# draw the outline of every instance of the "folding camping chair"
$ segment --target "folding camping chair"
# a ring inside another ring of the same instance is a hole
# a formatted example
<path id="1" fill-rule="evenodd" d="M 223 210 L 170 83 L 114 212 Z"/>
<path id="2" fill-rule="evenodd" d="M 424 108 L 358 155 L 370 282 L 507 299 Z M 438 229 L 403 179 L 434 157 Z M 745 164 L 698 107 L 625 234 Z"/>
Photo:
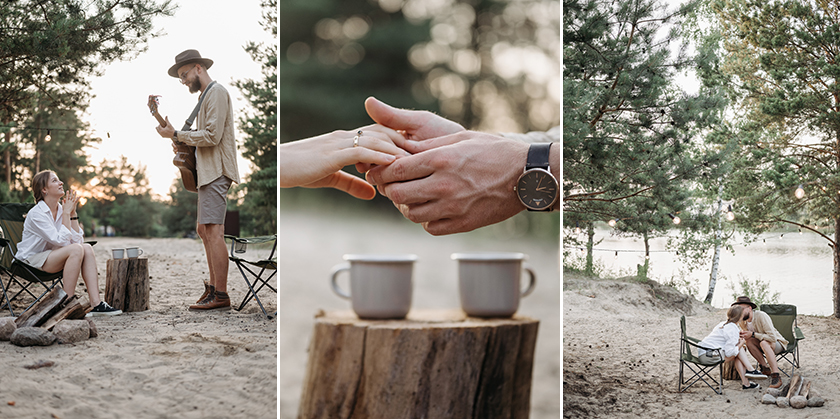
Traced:
<path id="1" fill-rule="evenodd" d="M 55 284 L 61 284 L 63 272 L 49 273 L 34 268 L 13 257 L 17 252 L 17 244 L 21 241 L 24 222 L 27 212 L 36 204 L 32 203 L 0 203 L 0 229 L 2 229 L 2 238 L 0 238 L 0 245 L 2 249 L 0 257 L 0 271 L 6 274 L 9 278 L 6 284 L 0 278 L 0 288 L 2 288 L 3 298 L 0 311 L 7 307 L 12 317 L 16 316 L 12 308 L 12 303 L 24 292 L 35 299 L 26 309 L 28 309 L 54 288 Z M 46 289 L 37 297 L 29 288 L 38 283 Z M 10 298 L 12 284 L 16 284 L 21 289 Z"/>
<path id="2" fill-rule="evenodd" d="M 795 368 L 800 368 L 799 361 L 798 342 L 805 338 L 803 333 L 797 325 L 796 318 L 797 313 L 796 306 L 787 304 L 762 304 L 760 310 L 768 314 L 772 321 L 774 326 L 788 342 L 787 348 L 777 355 L 777 363 L 784 360 L 791 364 L 790 375 L 779 367 L 780 371 L 789 377 L 793 375 Z"/>
<path id="3" fill-rule="evenodd" d="M 255 299 L 268 319 L 272 319 L 276 314 L 272 315 L 268 315 L 258 295 L 258 294 L 265 286 L 275 293 L 278 291 L 268 282 L 276 275 L 277 263 L 275 254 L 277 234 L 269 236 L 265 236 L 245 238 L 241 238 L 230 235 L 225 235 L 225 238 L 231 240 L 231 244 L 229 260 L 236 264 L 246 283 L 249 290 L 236 310 L 240 312 L 251 299 Z M 258 259 L 249 259 L 243 258 L 237 255 L 246 253 L 248 245 L 269 243 L 273 242 L 270 253 L 266 258 Z M 249 274 L 253 279 L 249 280 Z"/>
<path id="4" fill-rule="evenodd" d="M 683 392 L 696 383 L 701 380 L 709 387 L 719 395 L 723 394 L 722 386 L 723 380 L 723 364 L 725 360 L 722 349 L 713 349 L 705 347 L 699 345 L 700 340 L 686 335 L 685 315 L 681 316 L 681 337 L 680 364 L 678 392 Z M 719 361 L 711 363 L 704 363 L 697 357 L 692 354 L 691 347 L 695 347 L 707 351 L 711 350 L 719 352 L 720 357 Z M 720 375 L 719 381 L 714 379 L 711 375 L 715 367 L 719 367 Z M 694 375 L 687 379 L 684 379 L 684 367 L 688 367 Z M 705 379 L 707 378 L 713 383 L 711 384 Z M 712 384 L 717 385 L 717 389 Z M 683 388 L 686 383 L 688 385 Z"/>

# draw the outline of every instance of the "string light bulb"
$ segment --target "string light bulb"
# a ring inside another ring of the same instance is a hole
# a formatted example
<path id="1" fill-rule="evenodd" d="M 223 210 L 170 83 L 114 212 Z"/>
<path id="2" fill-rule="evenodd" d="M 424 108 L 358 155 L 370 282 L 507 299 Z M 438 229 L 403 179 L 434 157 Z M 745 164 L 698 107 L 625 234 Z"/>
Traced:
<path id="1" fill-rule="evenodd" d="M 45 141 L 49 142 L 50 140 L 51 142 L 51 131 L 49 130 L 48 129 L 47 134 L 45 137 Z"/>
<path id="2" fill-rule="evenodd" d="M 575 234 L 578 235 L 581 233 L 581 230 L 577 222 L 576 221 Z"/>
<path id="3" fill-rule="evenodd" d="M 795 191 L 795 196 L 797 199 L 801 199 L 804 197 L 805 193 L 804 189 L 802 184 L 800 184 Z"/>
<path id="4" fill-rule="evenodd" d="M 731 205 L 728 205 L 728 210 L 726 214 L 726 217 L 728 221 L 733 221 L 735 217 L 734 213 L 732 210 L 732 209 Z"/>
<path id="5" fill-rule="evenodd" d="M 668 215 L 671 219 L 672 218 L 673 223 L 676 225 L 680 224 L 681 220 L 679 217 L 670 213 L 668 213 Z"/>
<path id="6" fill-rule="evenodd" d="M 615 227 L 618 220 L 619 219 L 611 219 L 608 221 L 608 225 L 612 227 Z"/>

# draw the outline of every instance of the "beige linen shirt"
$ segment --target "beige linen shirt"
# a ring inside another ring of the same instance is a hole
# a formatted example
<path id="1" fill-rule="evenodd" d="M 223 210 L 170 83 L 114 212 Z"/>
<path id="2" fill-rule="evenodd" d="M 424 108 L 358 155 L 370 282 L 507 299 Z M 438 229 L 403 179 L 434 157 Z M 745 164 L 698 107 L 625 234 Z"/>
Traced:
<path id="1" fill-rule="evenodd" d="M 210 183 L 223 175 L 236 183 L 240 182 L 236 156 L 237 145 L 234 135 L 234 125 L 232 103 L 229 95 L 226 89 L 217 82 L 204 91 L 205 96 L 197 117 L 197 129 L 190 131 L 178 131 L 177 140 L 188 145 L 196 147 L 197 182 L 199 187 Z"/>
<path id="2" fill-rule="evenodd" d="M 788 342 L 775 328 L 769 315 L 762 311 L 758 310 L 753 310 L 753 320 L 751 324 L 751 330 L 755 332 L 755 338 L 773 343 L 777 341 L 782 344 L 783 348 L 787 348 Z"/>

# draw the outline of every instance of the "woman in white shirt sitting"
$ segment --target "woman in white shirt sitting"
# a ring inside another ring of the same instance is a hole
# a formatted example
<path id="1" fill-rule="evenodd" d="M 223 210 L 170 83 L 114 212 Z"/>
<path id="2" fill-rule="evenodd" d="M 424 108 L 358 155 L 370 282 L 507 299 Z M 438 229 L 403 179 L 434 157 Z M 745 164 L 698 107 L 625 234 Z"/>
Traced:
<path id="1" fill-rule="evenodd" d="M 738 323 L 743 319 L 743 308 L 739 305 L 734 305 L 727 311 L 727 320 L 716 325 L 710 334 L 701 341 L 699 345 L 707 348 L 718 349 L 709 351 L 698 349 L 698 357 L 702 363 L 712 363 L 720 361 L 722 352 L 726 362 L 734 360 L 734 365 L 740 376 L 742 384 L 742 389 L 750 389 L 759 388 L 759 385 L 748 380 L 747 377 L 766 377 L 753 369 L 744 348 L 745 342 L 740 336 L 740 330 Z"/>
<path id="2" fill-rule="evenodd" d="M 115 315 L 123 313 L 101 300 L 99 294 L 97 266 L 92 246 L 84 243 L 83 232 L 79 224 L 76 210 L 79 198 L 75 191 L 70 190 L 65 194 L 62 182 L 54 172 L 47 170 L 34 175 L 32 182 L 32 189 L 36 204 L 27 214 L 22 235 L 15 257 L 33 267 L 49 273 L 55 273 L 63 270 L 63 288 L 69 297 L 74 295 L 79 275 L 83 278 L 86 285 L 92 310 L 88 315 Z"/>

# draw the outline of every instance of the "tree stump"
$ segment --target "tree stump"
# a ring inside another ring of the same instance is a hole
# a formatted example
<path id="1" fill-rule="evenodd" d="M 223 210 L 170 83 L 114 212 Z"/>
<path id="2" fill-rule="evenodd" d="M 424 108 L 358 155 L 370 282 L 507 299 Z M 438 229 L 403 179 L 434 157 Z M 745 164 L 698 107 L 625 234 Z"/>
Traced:
<path id="1" fill-rule="evenodd" d="M 126 312 L 135 312 L 149 310 L 149 293 L 148 258 L 133 258 L 131 259 L 108 259 L 106 267 L 106 283 L 104 299 L 111 306 Z"/>
<path id="2" fill-rule="evenodd" d="M 725 361 L 723 365 L 723 380 L 740 380 L 741 379 L 739 374 L 735 368 L 734 359 L 729 361 Z"/>
<path id="3" fill-rule="evenodd" d="M 309 350 L 309 357 L 298 416 L 302 418 L 528 418 L 530 409 L 530 394 L 533 360 L 539 321 L 519 315 L 509 319 L 491 319 L 469 318 L 459 310 L 424 310 L 410 312 L 404 320 L 360 320 L 351 310 L 317 314 Z"/>

